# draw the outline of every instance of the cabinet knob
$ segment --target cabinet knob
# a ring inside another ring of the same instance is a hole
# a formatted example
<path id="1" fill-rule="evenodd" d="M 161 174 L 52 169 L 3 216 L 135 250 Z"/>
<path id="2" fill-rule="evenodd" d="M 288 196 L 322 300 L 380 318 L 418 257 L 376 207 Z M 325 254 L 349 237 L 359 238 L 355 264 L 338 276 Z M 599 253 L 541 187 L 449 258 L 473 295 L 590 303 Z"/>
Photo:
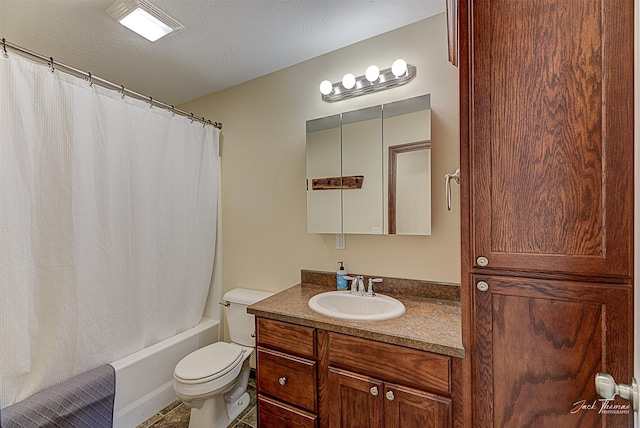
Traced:
<path id="1" fill-rule="evenodd" d="M 287 378 L 283 376 L 284 377 L 280 377 L 279 380 L 280 385 L 285 385 L 287 381 Z"/>
<path id="2" fill-rule="evenodd" d="M 482 267 L 486 267 L 489 263 L 488 259 L 485 257 L 481 256 L 479 257 L 478 257 L 476 261 L 478 265 Z"/>
<path id="3" fill-rule="evenodd" d="M 386 398 L 390 401 L 393 401 L 395 397 L 393 391 L 389 391 L 385 393 Z"/>
<path id="4" fill-rule="evenodd" d="M 379 393 L 377 387 L 376 388 L 375 386 L 370 388 L 370 392 L 373 396 L 377 396 Z"/>
<path id="5" fill-rule="evenodd" d="M 486 292 L 489 288 L 489 286 L 487 282 L 483 281 L 479 281 L 476 285 L 476 286 L 479 291 Z"/>

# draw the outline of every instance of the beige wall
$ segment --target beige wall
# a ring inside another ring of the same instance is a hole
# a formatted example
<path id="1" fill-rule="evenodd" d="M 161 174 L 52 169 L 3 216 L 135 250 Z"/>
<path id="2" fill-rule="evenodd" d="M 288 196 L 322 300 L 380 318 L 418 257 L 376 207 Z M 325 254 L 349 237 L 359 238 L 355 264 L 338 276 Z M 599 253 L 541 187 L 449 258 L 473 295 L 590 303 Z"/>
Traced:
<path id="1" fill-rule="evenodd" d="M 444 174 L 454 172 L 459 163 L 458 70 L 447 61 L 446 17 L 442 14 L 248 82 L 185 104 L 181 108 L 223 123 L 222 142 L 222 240 L 223 288 L 245 287 L 269 291 L 280 291 L 299 282 L 300 269 L 335 271 L 341 260 L 349 272 L 459 283 L 460 279 L 460 246 L 458 188 L 454 185 L 454 209 L 447 213 L 445 203 Z M 432 117 L 432 236 L 346 235 L 346 250 L 335 250 L 335 235 L 306 233 L 305 148 L 305 120 L 406 98 L 431 93 Z M 337 83 L 346 72 L 361 76 L 368 65 L 375 64 L 381 69 L 388 68 L 398 57 L 417 67 L 417 78 L 404 86 L 335 103 L 323 102 L 317 86 L 324 78 Z"/>

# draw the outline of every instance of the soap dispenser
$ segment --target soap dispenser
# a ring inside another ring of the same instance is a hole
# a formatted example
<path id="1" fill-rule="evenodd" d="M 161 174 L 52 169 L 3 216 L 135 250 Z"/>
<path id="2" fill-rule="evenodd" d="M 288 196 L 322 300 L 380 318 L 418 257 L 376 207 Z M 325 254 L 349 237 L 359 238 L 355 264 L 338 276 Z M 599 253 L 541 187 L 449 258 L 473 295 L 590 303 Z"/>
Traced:
<path id="1" fill-rule="evenodd" d="M 340 265 L 338 271 L 337 270 L 336 281 L 337 289 L 340 290 L 347 290 L 348 288 L 347 272 L 344 267 L 342 261 L 337 263 L 341 264 Z"/>

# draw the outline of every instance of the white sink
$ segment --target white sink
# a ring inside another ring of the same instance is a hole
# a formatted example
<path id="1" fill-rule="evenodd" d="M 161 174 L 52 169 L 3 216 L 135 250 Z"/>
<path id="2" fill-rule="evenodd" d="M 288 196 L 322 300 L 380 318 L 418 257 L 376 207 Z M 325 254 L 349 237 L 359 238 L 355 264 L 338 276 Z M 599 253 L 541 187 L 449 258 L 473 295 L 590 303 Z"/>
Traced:
<path id="1" fill-rule="evenodd" d="M 373 297 L 356 295 L 352 295 L 349 291 L 335 291 L 318 294 L 312 297 L 308 303 L 309 307 L 314 311 L 324 315 L 339 319 L 371 321 L 384 320 L 395 318 L 404 314 L 406 309 L 404 305 L 399 301 L 389 296 L 377 294 Z"/>

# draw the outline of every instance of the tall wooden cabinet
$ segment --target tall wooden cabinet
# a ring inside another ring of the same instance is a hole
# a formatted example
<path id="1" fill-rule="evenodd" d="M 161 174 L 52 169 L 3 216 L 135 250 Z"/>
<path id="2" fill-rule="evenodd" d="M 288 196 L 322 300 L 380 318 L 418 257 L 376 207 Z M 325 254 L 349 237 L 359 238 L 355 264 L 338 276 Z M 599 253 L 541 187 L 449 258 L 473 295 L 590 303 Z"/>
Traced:
<path id="1" fill-rule="evenodd" d="M 551 0 L 529 1 L 499 0 L 460 0 L 458 6 L 461 113 L 461 177 L 463 322 L 467 408 L 463 425 L 483 427 L 569 427 L 632 426 L 633 410 L 623 411 L 629 403 L 619 398 L 608 405 L 620 405 L 618 413 L 604 407 L 595 391 L 594 374 L 607 371 L 620 383 L 631 383 L 633 361 L 633 0 Z"/>

